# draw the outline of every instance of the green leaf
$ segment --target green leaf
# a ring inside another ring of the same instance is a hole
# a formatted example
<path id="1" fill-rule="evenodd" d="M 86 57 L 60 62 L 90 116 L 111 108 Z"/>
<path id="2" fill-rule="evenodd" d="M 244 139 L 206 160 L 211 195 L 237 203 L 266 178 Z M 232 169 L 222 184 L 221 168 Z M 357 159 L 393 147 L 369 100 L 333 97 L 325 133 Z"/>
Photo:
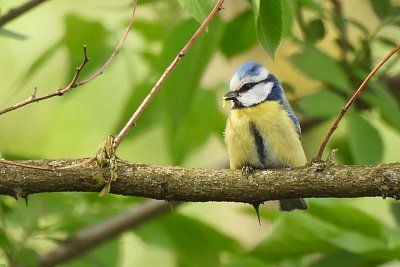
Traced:
<path id="1" fill-rule="evenodd" d="M 18 40 L 23 40 L 27 39 L 27 36 L 18 33 L 13 31 L 7 30 L 3 28 L 0 28 L 0 37 L 3 37 Z"/>
<path id="2" fill-rule="evenodd" d="M 23 249 L 18 250 L 13 250 L 11 255 L 11 259 L 14 259 L 12 260 L 22 266 L 31 267 L 38 266 L 38 258 L 39 256 L 37 252 L 31 249 L 25 248 Z"/>
<path id="3" fill-rule="evenodd" d="M 226 24 L 223 36 L 220 43 L 220 47 L 222 52 L 226 57 L 230 58 L 247 50 L 254 46 L 257 42 L 256 33 L 253 20 L 253 15 L 250 10 L 246 10 L 246 11 L 237 16 Z M 240 38 L 237 37 L 240 36 Z"/>
<path id="4" fill-rule="evenodd" d="M 309 45 L 305 45 L 304 48 L 303 53 L 296 54 L 291 57 L 292 63 L 301 71 L 309 77 L 315 80 L 327 83 L 342 91 L 347 93 L 352 92 L 352 86 L 348 80 L 348 76 L 345 71 L 337 61 L 328 55 Z"/>
<path id="5" fill-rule="evenodd" d="M 382 19 L 386 18 L 389 14 L 391 10 L 391 4 L 390 0 L 370 0 L 371 5 L 376 15 L 381 19 Z"/>
<path id="6" fill-rule="evenodd" d="M 282 33 L 283 37 L 292 37 L 293 35 L 292 31 L 295 17 L 294 12 L 294 5 L 293 1 L 289 0 L 281 0 L 282 8 Z"/>
<path id="7" fill-rule="evenodd" d="M 400 226 L 400 204 L 397 202 L 395 202 L 390 204 L 390 210 L 392 214 L 392 215 L 395 220 L 398 226 L 399 224 Z"/>
<path id="8" fill-rule="evenodd" d="M 75 267 L 98 266 L 120 266 L 119 262 L 120 256 L 120 244 L 118 238 L 110 241 L 102 245 L 98 246 L 93 250 L 88 253 L 76 258 L 72 261 L 65 266 L 71 267 Z"/>
<path id="9" fill-rule="evenodd" d="M 265 1 L 261 0 L 253 0 L 253 7 L 256 19 L 256 24 L 257 36 L 259 41 L 265 50 L 269 53 L 271 57 L 274 57 L 276 50 L 280 44 L 283 33 L 283 18 L 282 5 L 280 0 L 271 0 Z"/>
<path id="10" fill-rule="evenodd" d="M 357 113 L 355 112 L 349 112 L 347 115 L 349 120 L 348 123 L 349 124 L 348 129 L 349 142 L 351 151 L 357 164 L 375 164 L 380 162 L 382 158 L 383 154 L 383 143 L 380 136 L 378 131 L 371 125 L 371 123 Z"/>
<path id="11" fill-rule="evenodd" d="M 385 229 L 383 224 L 378 220 L 374 217 L 355 207 L 338 203 L 334 205 L 330 203 L 318 202 L 314 201 L 312 204 L 308 212 L 308 213 L 329 224 L 331 224 L 344 230 L 349 231 L 374 238 L 380 239 L 384 239 Z"/>
<path id="12" fill-rule="evenodd" d="M 335 93 L 331 91 L 327 90 L 321 90 L 311 95 L 301 98 L 297 103 L 300 109 L 304 112 L 309 116 L 316 118 L 329 118 L 338 115 L 341 109 L 345 104 L 344 99 Z"/>
<path id="13" fill-rule="evenodd" d="M 354 207 L 341 205 L 337 205 L 338 201 L 310 201 L 310 210 L 306 212 L 298 212 L 284 213 L 275 221 L 270 234 L 252 251 L 243 256 L 261 260 L 266 264 L 262 266 L 292 266 L 342 266 L 338 263 L 345 261 L 352 262 L 359 262 L 365 264 L 359 266 L 375 266 L 375 263 L 385 262 L 399 258 L 398 254 L 400 234 L 392 231 L 388 232 L 383 223 L 362 211 Z M 333 259 L 334 255 L 344 257 L 340 259 Z"/>
<path id="14" fill-rule="evenodd" d="M 321 6 L 319 5 L 317 1 L 313 0 L 298 0 L 299 3 L 303 6 L 311 10 L 316 11 L 320 13 L 322 12 Z"/>
<path id="15" fill-rule="evenodd" d="M 216 133 L 221 139 L 226 119 L 224 115 L 218 107 L 218 104 L 216 100 L 216 96 L 214 92 L 210 90 L 200 90 L 196 90 L 196 95 L 194 95 L 192 104 L 184 116 L 185 120 L 177 126 L 174 132 L 173 141 L 172 139 L 174 149 L 173 158 L 175 162 L 182 162 L 186 156 L 190 152 L 199 147 L 207 140 L 211 133 Z"/>
<path id="16" fill-rule="evenodd" d="M 307 40 L 313 43 L 314 43 L 324 38 L 325 34 L 325 29 L 323 21 L 320 19 L 313 19 L 305 25 L 306 31 L 306 36 Z"/>
<path id="17" fill-rule="evenodd" d="M 379 36 L 375 39 L 380 42 L 386 46 L 392 48 L 396 47 L 397 44 L 395 40 L 392 38 L 387 37 L 383 36 Z"/>
<path id="18" fill-rule="evenodd" d="M 88 56 L 91 60 L 84 68 L 80 77 L 82 78 L 86 73 L 90 73 L 99 68 L 105 61 L 113 49 L 107 44 L 107 37 L 109 34 L 106 28 L 99 22 L 82 19 L 80 16 L 70 14 L 65 16 L 65 28 L 63 36 L 46 50 L 31 64 L 26 73 L 21 80 L 20 87 L 61 48 L 66 47 L 68 51 L 70 65 L 59 69 L 63 71 L 67 70 L 67 75 L 66 79 L 69 81 L 75 73 L 76 67 L 80 66 L 84 58 L 83 47 L 84 43 L 88 45 Z M 110 53 L 105 52 L 110 50 Z"/>
<path id="19" fill-rule="evenodd" d="M 79 66 L 82 62 L 84 57 L 82 45 L 87 44 L 88 57 L 90 58 L 90 62 L 84 68 L 80 77 L 83 78 L 86 73 L 91 73 L 99 68 L 104 63 L 111 53 L 113 49 L 110 45 L 108 45 L 107 39 L 109 35 L 108 31 L 101 22 L 97 21 L 86 20 L 79 16 L 72 14 L 68 14 L 65 18 L 65 31 L 62 42 L 67 48 L 69 55 L 69 60 L 72 67 L 68 68 L 69 72 L 67 79 L 71 79 L 75 73 L 75 68 Z"/>
<path id="20" fill-rule="evenodd" d="M 243 257 L 243 256 L 239 259 L 234 261 L 230 264 L 227 266 L 232 267 L 266 267 L 265 263 L 261 260 L 254 257 Z"/>
<path id="21" fill-rule="evenodd" d="M 243 252 L 243 250 L 237 242 L 219 232 L 213 228 L 201 222 L 179 214 L 175 213 L 160 218 L 157 220 L 138 229 L 135 233 L 139 235 L 145 242 L 155 244 L 172 251 L 176 254 L 178 258 L 179 266 L 186 266 L 190 267 L 217 266 L 221 265 L 221 255 L 230 256 L 234 254 Z"/>
<path id="22" fill-rule="evenodd" d="M 265 262 L 269 263 L 276 262 L 280 262 L 286 260 L 299 258 L 312 253 L 329 253 L 337 250 L 336 247 L 325 240 L 328 236 L 333 236 L 339 231 L 330 225 L 323 222 L 303 212 L 298 212 L 296 211 L 282 215 L 274 224 L 272 229 L 270 235 L 257 246 L 250 254 L 252 256 L 261 259 Z"/>
<path id="23" fill-rule="evenodd" d="M 121 115 L 119 116 L 119 120 L 115 127 L 114 132 L 118 132 L 126 123 L 132 115 L 136 109 L 141 103 L 153 87 L 153 84 L 147 82 L 138 85 L 134 85 L 129 96 L 127 96 Z M 140 136 L 143 132 L 147 130 L 154 125 L 160 123 L 160 120 L 163 120 L 162 104 L 160 101 L 160 97 L 155 96 L 149 105 L 146 109 L 141 115 L 138 119 L 134 130 L 129 132 L 126 138 L 128 139 L 136 136 Z M 163 91 L 163 88 L 159 89 Z"/>
<path id="24" fill-rule="evenodd" d="M 159 93 L 161 104 L 165 118 L 162 122 L 165 123 L 166 135 L 169 148 L 174 164 L 180 164 L 189 150 L 185 146 L 193 142 L 198 144 L 199 140 L 193 141 L 189 139 L 176 141 L 176 131 L 178 127 L 186 127 L 181 125 L 187 120 L 188 113 L 197 97 L 196 91 L 200 86 L 200 81 L 205 70 L 214 52 L 218 46 L 222 32 L 222 25 L 220 20 L 217 16 L 209 27 L 209 31 L 200 37 L 189 52 L 182 61 L 171 74 L 164 84 Z M 164 43 L 164 47 L 161 58 L 160 68 L 160 72 L 164 70 L 193 33 L 197 27 L 197 23 L 192 20 L 186 20 L 174 29 Z M 191 130 L 195 132 L 205 125 L 197 125 Z M 204 113 L 208 109 L 214 108 L 203 105 L 202 108 Z M 205 116 L 200 113 L 200 117 Z"/>
<path id="25" fill-rule="evenodd" d="M 152 21 L 142 20 L 136 20 L 134 24 L 135 31 L 139 32 L 149 41 L 159 41 L 164 39 L 165 37 L 165 31 L 164 27 L 160 23 L 156 23 Z"/>
<path id="26" fill-rule="evenodd" d="M 332 253 L 322 257 L 312 264 L 311 263 L 310 267 L 326 267 L 349 266 L 355 266 L 362 267 L 377 266 L 378 262 L 373 261 L 366 259 L 362 256 L 352 253 L 345 251 L 340 251 L 338 252 Z"/>
<path id="27" fill-rule="evenodd" d="M 368 86 L 372 88 L 372 91 L 366 92 L 360 97 L 371 105 L 379 109 L 382 119 L 391 126 L 400 131 L 400 108 L 399 104 L 396 100 L 396 98 L 385 85 L 378 81 L 370 81 Z"/>
<path id="28" fill-rule="evenodd" d="M 214 1 L 212 0 L 178 0 L 179 3 L 182 7 L 185 10 L 195 19 L 200 23 L 202 23 L 211 11 L 213 7 Z"/>

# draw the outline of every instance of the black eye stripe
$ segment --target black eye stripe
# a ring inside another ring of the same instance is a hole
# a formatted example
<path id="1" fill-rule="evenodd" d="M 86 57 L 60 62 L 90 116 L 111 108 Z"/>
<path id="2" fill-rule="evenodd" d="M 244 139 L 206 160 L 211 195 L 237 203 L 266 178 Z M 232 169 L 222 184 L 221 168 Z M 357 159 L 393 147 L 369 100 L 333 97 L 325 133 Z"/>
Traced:
<path id="1" fill-rule="evenodd" d="M 245 92 L 249 90 L 256 85 L 261 83 L 265 83 L 269 82 L 269 79 L 267 78 L 263 80 L 258 82 L 251 83 L 247 83 L 243 85 L 242 86 L 242 87 L 236 92 L 241 93 Z"/>

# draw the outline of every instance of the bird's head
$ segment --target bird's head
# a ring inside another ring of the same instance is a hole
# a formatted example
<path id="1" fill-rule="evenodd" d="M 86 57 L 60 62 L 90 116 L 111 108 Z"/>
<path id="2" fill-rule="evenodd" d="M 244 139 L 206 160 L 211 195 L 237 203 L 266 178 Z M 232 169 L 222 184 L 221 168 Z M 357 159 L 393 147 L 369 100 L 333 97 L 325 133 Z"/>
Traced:
<path id="1" fill-rule="evenodd" d="M 282 88 L 280 85 L 278 80 L 265 68 L 261 65 L 255 62 L 248 62 L 241 65 L 236 71 L 232 77 L 230 83 L 230 90 L 224 97 L 225 101 L 232 100 L 232 108 L 244 108 L 254 106 L 265 101 L 277 101 L 281 103 L 285 98 Z"/>

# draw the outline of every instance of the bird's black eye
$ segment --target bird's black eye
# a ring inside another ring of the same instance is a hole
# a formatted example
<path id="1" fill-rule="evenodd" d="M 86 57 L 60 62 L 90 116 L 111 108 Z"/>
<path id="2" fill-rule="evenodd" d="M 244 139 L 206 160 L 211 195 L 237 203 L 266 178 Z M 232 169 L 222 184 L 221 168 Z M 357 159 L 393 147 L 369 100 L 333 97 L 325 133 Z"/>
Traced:
<path id="1" fill-rule="evenodd" d="M 243 92 L 248 90 L 252 88 L 254 85 L 254 83 L 246 83 L 248 84 L 244 84 L 239 90 L 239 91 Z"/>

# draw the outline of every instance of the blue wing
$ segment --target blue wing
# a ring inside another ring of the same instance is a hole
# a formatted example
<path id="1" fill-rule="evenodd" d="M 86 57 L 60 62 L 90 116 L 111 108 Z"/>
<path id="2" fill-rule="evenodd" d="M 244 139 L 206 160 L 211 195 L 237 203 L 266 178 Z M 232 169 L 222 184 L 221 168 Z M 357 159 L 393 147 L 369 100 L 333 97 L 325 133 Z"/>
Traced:
<path id="1" fill-rule="evenodd" d="M 297 132 L 299 136 L 299 139 L 301 139 L 301 128 L 299 123 L 295 115 L 295 114 L 289 104 L 287 100 L 285 98 L 282 102 L 282 105 L 284 109 L 288 114 L 288 115 L 293 122 L 296 128 Z"/>

